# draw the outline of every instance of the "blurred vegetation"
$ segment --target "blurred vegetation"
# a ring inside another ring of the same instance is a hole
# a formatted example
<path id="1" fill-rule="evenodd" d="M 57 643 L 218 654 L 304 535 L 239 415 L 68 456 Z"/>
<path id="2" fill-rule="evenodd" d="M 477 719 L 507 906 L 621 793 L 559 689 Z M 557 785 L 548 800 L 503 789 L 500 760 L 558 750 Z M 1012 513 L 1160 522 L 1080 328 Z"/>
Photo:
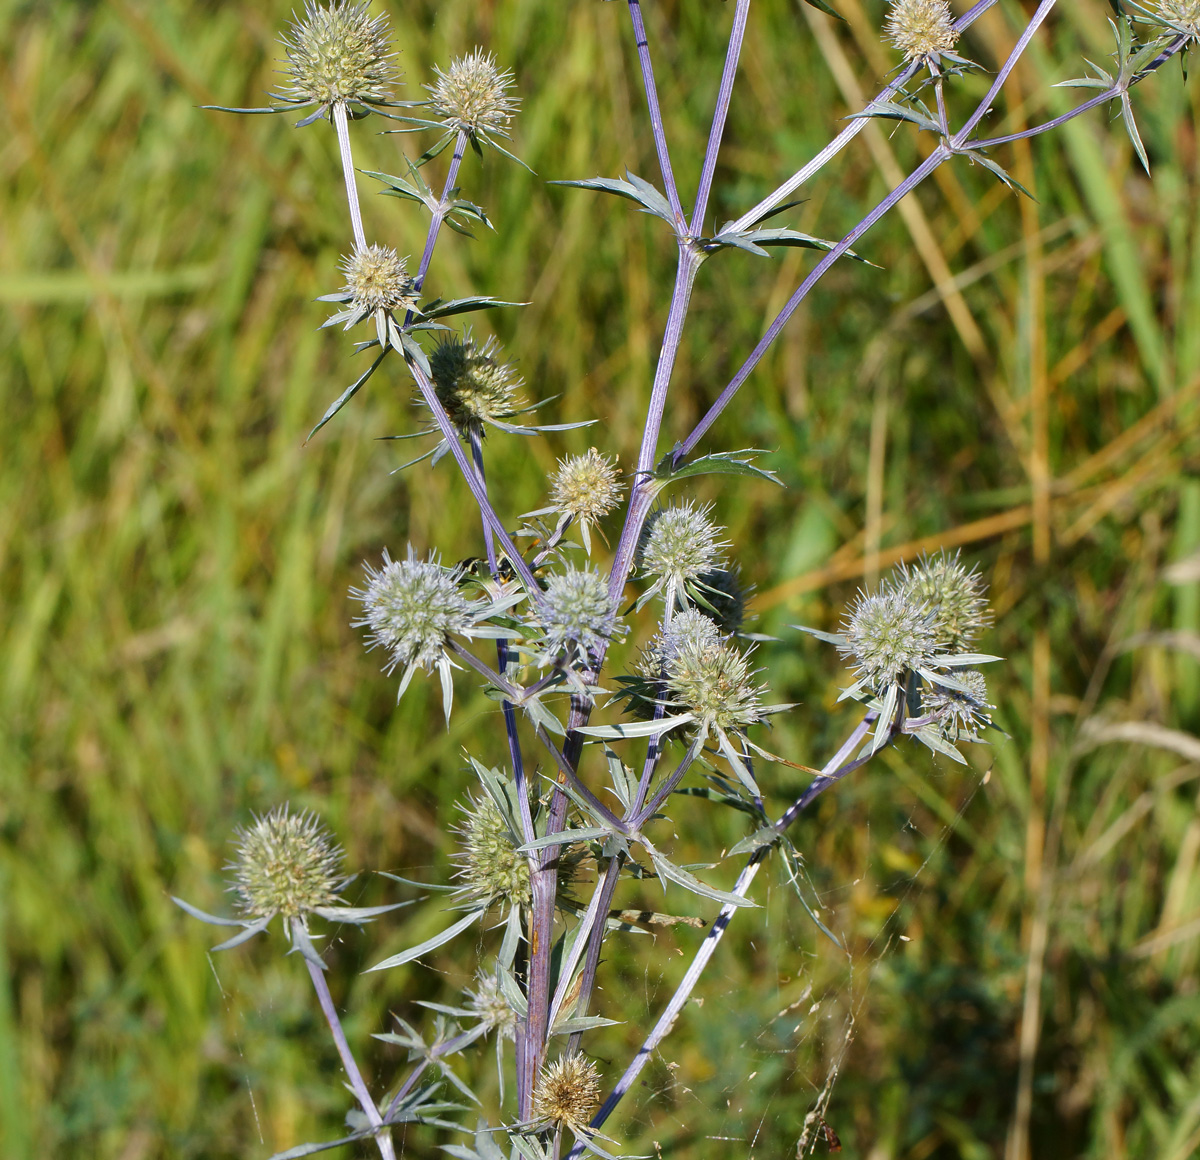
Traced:
<path id="1" fill-rule="evenodd" d="M 846 949 L 821 936 L 775 868 L 756 895 L 765 908 L 739 917 L 689 1009 L 613 1127 L 629 1151 L 681 1157 L 793 1156 L 806 1114 L 837 1073 L 825 1116 L 851 1158 L 1001 1157 L 1024 1092 L 1031 1156 L 1184 1159 L 1200 1150 L 1200 815 L 1200 569 L 1168 568 L 1200 549 L 1200 209 L 1194 85 L 1172 66 L 1135 93 L 1153 180 L 1101 110 L 1004 155 L 1036 201 L 1019 200 L 979 169 L 946 167 L 859 247 L 878 267 L 836 266 L 708 441 L 711 448 L 766 447 L 788 490 L 742 483 L 712 491 L 776 644 L 758 652 L 777 699 L 802 702 L 767 742 L 796 761 L 819 765 L 849 726 L 833 650 L 785 630 L 788 622 L 833 627 L 856 586 L 927 547 L 960 546 L 991 580 L 997 622 L 983 646 L 1008 658 L 989 673 L 1002 734 L 963 768 L 902 746 L 847 780 L 794 829 L 823 918 Z M 437 543 L 449 558 L 479 554 L 478 525 L 450 463 L 391 475 L 413 444 L 377 441 L 415 428 L 410 387 L 393 367 L 308 446 L 309 427 L 357 372 L 341 334 L 316 331 L 348 234 L 332 132 L 198 110 L 202 103 L 259 105 L 271 85 L 288 4 L 8 2 L 0 6 L 0 400 L 0 1153 L 7 1159 L 83 1155 L 109 1160 L 252 1156 L 336 1133 L 349 1099 L 299 963 L 265 940 L 210 959 L 213 934 L 171 906 L 168 892 L 218 910 L 232 826 L 283 800 L 319 810 L 347 844 L 350 866 L 445 880 L 466 779 L 460 750 L 500 761 L 494 706 L 461 681 L 464 709 L 446 732 L 432 686 L 417 682 L 401 704 L 349 623 L 361 559 Z M 630 463 L 664 314 L 673 253 L 665 231 L 621 202 L 543 185 L 543 178 L 656 173 L 624 5 L 542 0 L 418 0 L 389 8 L 411 99 L 436 63 L 483 43 L 516 70 L 525 104 L 513 140 L 538 177 L 492 158 L 465 166 L 463 193 L 487 206 L 497 231 L 440 243 L 429 288 L 530 302 L 488 318 L 556 422 L 589 418 Z M 781 0 L 754 7 L 712 214 L 732 218 L 813 154 L 894 63 L 877 39 L 882 4 L 845 0 L 846 26 Z M 720 388 L 812 260 L 794 252 L 776 261 L 722 254 L 701 272 L 668 425 L 677 438 Z M 368 1036 L 473 977 L 472 947 L 455 943 L 427 965 L 362 976 L 359 969 L 435 930 L 433 906 L 333 941 L 333 985 L 377 1090 L 399 1081 L 405 1061 Z M 694 186 L 732 5 L 665 0 L 645 7 L 685 202 Z M 603 1072 L 615 1076 L 701 936 L 685 928 L 610 947 L 600 1010 L 628 1022 L 593 1042 Z M 904 129 L 870 131 L 808 190 L 790 223 L 835 238 L 929 147 Z M 997 113 L 1007 131 L 1068 108 L 1069 93 L 1048 87 L 1111 51 L 1105 3 L 1063 4 Z M 487 454 L 511 515 L 540 506 L 545 469 L 589 432 L 537 440 L 492 437 Z M 688 861 L 740 837 L 738 821 L 684 804 L 675 849 Z M 417 211 L 366 191 L 367 235 L 413 251 L 425 232 Z M 401 173 L 398 149 L 418 150 L 374 117 L 354 128 L 359 167 Z M 1013 41 L 1021 11 L 1012 3 L 970 32 L 967 53 L 991 67 Z M 399 886 L 365 874 L 351 892 L 362 905 L 395 898 Z M 805 780 L 779 765 L 768 772 L 777 809 Z M 683 909 L 692 897 L 649 891 L 622 904 Z M 407 1155 L 440 1156 L 434 1136 L 412 1134 Z"/>

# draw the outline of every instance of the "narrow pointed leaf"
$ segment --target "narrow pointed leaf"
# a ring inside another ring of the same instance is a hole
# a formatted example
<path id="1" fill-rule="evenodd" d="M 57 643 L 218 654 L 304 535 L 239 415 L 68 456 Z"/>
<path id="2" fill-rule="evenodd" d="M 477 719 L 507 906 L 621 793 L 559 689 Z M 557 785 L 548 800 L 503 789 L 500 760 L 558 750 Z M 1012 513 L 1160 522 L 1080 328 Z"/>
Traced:
<path id="1" fill-rule="evenodd" d="M 482 907 L 469 912 L 462 918 L 441 932 L 422 943 L 390 957 L 367 969 L 368 973 L 402 965 L 426 954 L 450 941 L 467 928 L 480 919 L 483 913 Z"/>
<path id="2" fill-rule="evenodd" d="M 341 396 L 330 406 L 321 419 L 308 435 L 308 441 L 340 411 L 353 396 L 361 389 L 374 373 L 387 354 L 386 347 L 362 376 L 343 392 Z"/>

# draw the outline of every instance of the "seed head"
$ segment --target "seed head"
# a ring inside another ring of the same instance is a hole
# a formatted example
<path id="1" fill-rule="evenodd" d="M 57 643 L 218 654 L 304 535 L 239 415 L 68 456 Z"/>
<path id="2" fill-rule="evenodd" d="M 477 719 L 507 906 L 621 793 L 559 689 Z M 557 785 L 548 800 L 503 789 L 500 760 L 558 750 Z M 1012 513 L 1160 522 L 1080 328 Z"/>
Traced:
<path id="1" fill-rule="evenodd" d="M 578 522 L 589 523 L 601 519 L 615 507 L 623 491 L 615 458 L 610 460 L 593 447 L 582 455 L 568 457 L 560 460 L 551 484 L 551 503 L 556 510 Z"/>
<path id="2" fill-rule="evenodd" d="M 601 647 L 623 626 L 619 626 L 615 608 L 609 596 L 607 583 L 600 573 L 590 568 L 582 570 L 572 568 L 564 573 L 550 576 L 546 583 L 540 618 L 547 648 L 556 652 L 572 640 L 587 652 Z"/>
<path id="3" fill-rule="evenodd" d="M 318 103 L 325 105 L 340 101 L 354 101 L 368 104 L 389 102 L 392 87 L 399 79 L 389 41 L 386 15 L 372 19 L 368 14 L 368 4 L 341 0 L 325 5 L 306 0 L 303 18 L 292 20 L 288 33 L 280 38 L 288 59 L 284 74 L 290 79 L 286 99 L 299 103 Z"/>
<path id="4" fill-rule="evenodd" d="M 761 689 L 753 683 L 747 658 L 731 645 L 724 641 L 705 642 L 701 632 L 698 636 L 680 641 L 675 654 L 666 667 L 667 677 L 666 686 L 678 704 L 697 714 L 702 721 L 725 731 L 739 731 L 761 720 Z"/>
<path id="5" fill-rule="evenodd" d="M 1157 14 L 1171 26 L 1195 39 L 1200 39 L 1200 0 L 1158 0 L 1156 7 Z"/>
<path id="6" fill-rule="evenodd" d="M 722 643 L 721 634 L 715 622 L 698 609 L 688 608 L 676 614 L 667 626 L 658 633 L 641 658 L 640 670 L 647 679 L 660 682 L 670 670 L 677 656 L 685 648 L 700 650 Z"/>
<path id="7" fill-rule="evenodd" d="M 342 259 L 341 268 L 346 280 L 344 292 L 351 295 L 353 303 L 356 307 L 373 313 L 378 310 L 394 311 L 400 309 L 407 310 L 416 306 L 413 280 L 406 272 L 407 257 L 398 255 L 395 249 L 373 244 L 356 250 Z"/>
<path id="8" fill-rule="evenodd" d="M 938 651 L 954 653 L 967 650 L 990 621 L 983 579 L 976 569 L 969 570 L 963 566 L 957 553 L 951 556 L 943 552 L 933 557 L 926 556 L 911 570 L 903 569 L 899 589 L 918 603 L 923 603 L 933 615 L 932 626 Z"/>
<path id="9" fill-rule="evenodd" d="M 986 680 L 979 670 L 966 670 L 955 674 L 955 679 L 969 690 L 965 693 L 936 685 L 922 691 L 922 713 L 930 715 L 939 714 L 938 727 L 943 736 L 952 741 L 963 739 L 974 740 L 980 729 L 991 724 L 990 710 L 994 707 L 988 702 Z"/>
<path id="10" fill-rule="evenodd" d="M 520 101 L 506 95 L 513 83 L 513 73 L 499 70 L 494 57 L 477 47 L 472 53 L 456 59 L 445 74 L 435 66 L 436 85 L 426 87 L 433 95 L 433 111 L 448 128 L 464 131 L 473 136 L 482 131 L 508 137 L 506 130 Z"/>
<path id="11" fill-rule="evenodd" d="M 557 1127 L 565 1126 L 578 1134 L 584 1131 L 600 1104 L 600 1077 L 595 1065 L 579 1052 L 556 1060 L 544 1068 L 539 1078 L 534 1095 L 534 1115 L 536 1119 L 550 1122 Z"/>
<path id="12" fill-rule="evenodd" d="M 284 805 L 255 820 L 253 825 L 235 830 L 236 858 L 227 868 L 232 874 L 231 889 L 239 896 L 244 913 L 257 919 L 280 913 L 289 919 L 302 916 L 317 908 L 331 906 L 338 902 L 342 853 L 330 833 L 312 813 L 293 813 Z"/>
<path id="13" fill-rule="evenodd" d="M 502 1038 L 514 1039 L 518 1016 L 502 989 L 498 975 L 481 974 L 478 979 L 476 990 L 466 992 L 468 1008 L 488 1030 L 496 1029 Z"/>
<path id="14" fill-rule="evenodd" d="M 492 799 L 485 794 L 477 798 L 472 797 L 465 808 L 465 822 L 458 829 L 464 844 L 456 859 L 459 864 L 456 875 L 464 884 L 462 889 L 467 895 L 489 903 L 502 900 L 511 905 L 528 905 L 531 899 L 529 859 L 516 851 L 520 844 Z"/>
<path id="15" fill-rule="evenodd" d="M 390 654 L 384 671 L 390 672 L 398 666 L 418 665 L 428 672 L 442 660 L 446 643 L 451 634 L 467 632 L 472 625 L 471 604 L 458 588 L 456 571 L 444 568 L 432 554 L 428 560 L 418 560 L 410 544 L 406 561 L 393 562 L 385 550 L 381 570 L 364 563 L 367 580 L 366 589 L 351 589 L 350 594 L 364 605 L 364 614 L 351 625 L 369 628 L 368 648 L 382 647 Z"/>
<path id="16" fill-rule="evenodd" d="M 859 677 L 880 694 L 886 686 L 896 684 L 903 673 L 927 664 L 937 651 L 932 614 L 926 610 L 923 602 L 902 590 L 888 587 L 872 595 L 861 594 L 844 628 L 845 644 L 839 646 L 840 651 L 851 658 L 857 667 Z"/>
<path id="17" fill-rule="evenodd" d="M 893 0 L 886 22 L 885 31 L 893 46 L 903 53 L 906 60 L 938 58 L 941 53 L 949 52 L 957 42 L 958 34 L 953 25 L 953 15 L 947 0 Z"/>
<path id="18" fill-rule="evenodd" d="M 718 567 L 727 543 L 719 540 L 720 531 L 709 518 L 711 505 L 701 507 L 687 501 L 658 511 L 649 518 L 643 535 L 640 558 L 643 573 L 658 580 L 656 587 L 665 587 L 669 605 L 678 599 L 681 608 L 685 602 L 682 590 L 685 584 Z"/>
<path id="19" fill-rule="evenodd" d="M 510 364 L 499 360 L 500 347 L 493 337 L 479 346 L 468 329 L 461 338 L 456 336 L 440 343 L 430 357 L 431 375 L 438 397 L 458 430 L 479 429 L 481 424 L 510 417 L 522 405 L 517 393 L 524 382 Z"/>

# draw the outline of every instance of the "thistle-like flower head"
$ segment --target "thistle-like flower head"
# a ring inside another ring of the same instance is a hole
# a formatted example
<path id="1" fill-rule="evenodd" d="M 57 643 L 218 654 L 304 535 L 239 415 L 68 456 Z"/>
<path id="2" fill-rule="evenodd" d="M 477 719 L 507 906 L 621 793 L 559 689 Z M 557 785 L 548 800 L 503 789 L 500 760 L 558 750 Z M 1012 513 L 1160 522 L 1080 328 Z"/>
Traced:
<path id="1" fill-rule="evenodd" d="M 473 52 L 454 60 L 446 73 L 435 66 L 436 84 L 425 87 L 431 92 L 433 112 L 448 129 L 465 132 L 472 136 L 482 133 L 507 137 L 507 128 L 520 101 L 507 95 L 513 84 L 513 73 L 499 69 L 494 57 L 477 47 Z"/>
<path id="2" fill-rule="evenodd" d="M 890 685 L 896 685 L 905 673 L 927 665 L 937 652 L 937 639 L 932 616 L 922 600 L 898 588 L 886 587 L 871 595 L 861 593 L 844 627 L 844 643 L 838 646 L 840 651 L 851 659 L 858 669 L 858 677 L 878 694 Z"/>
<path id="3" fill-rule="evenodd" d="M 478 1018 L 481 1024 L 489 1030 L 497 1030 L 501 1038 L 514 1039 L 519 1016 L 504 992 L 498 975 L 479 974 L 475 991 L 466 991 L 468 1010 Z"/>
<path id="4" fill-rule="evenodd" d="M 950 555 L 942 552 L 937 555 L 924 557 L 911 570 L 906 567 L 902 570 L 899 589 L 917 602 L 924 604 L 933 617 L 932 624 L 937 650 L 950 653 L 966 651 L 990 622 L 984 582 L 977 570 L 964 567 L 957 553 Z"/>
<path id="5" fill-rule="evenodd" d="M 431 375 L 437 395 L 456 427 L 463 432 L 473 429 L 482 430 L 481 424 L 505 420 L 522 407 L 518 392 L 524 382 L 509 363 L 501 360 L 499 344 L 491 337 L 480 346 L 467 329 L 462 337 L 455 336 L 440 343 L 429 357 Z"/>
<path id="6" fill-rule="evenodd" d="M 572 456 L 560 460 L 551 481 L 551 504 L 560 513 L 579 523 L 586 524 L 597 521 L 609 513 L 619 501 L 623 490 L 615 459 L 609 459 L 593 447 L 582 455 Z"/>
<path id="7" fill-rule="evenodd" d="M 696 714 L 702 723 L 726 732 L 739 732 L 762 719 L 761 688 L 754 683 L 746 656 L 726 641 L 706 639 L 704 630 L 677 639 L 675 653 L 666 666 L 666 687 L 676 704 Z"/>
<path id="8" fill-rule="evenodd" d="M 1175 29 L 1195 39 L 1200 40 L 1200 0 L 1157 0 L 1154 9 L 1158 16 Z"/>
<path id="9" fill-rule="evenodd" d="M 346 280 L 344 293 L 349 295 L 354 307 L 363 312 L 407 310 L 416 307 L 413 279 L 406 273 L 407 257 L 399 255 L 395 249 L 372 244 L 354 251 L 342 259 L 341 268 Z"/>
<path id="10" fill-rule="evenodd" d="M 994 707 L 987 701 L 987 689 L 985 676 L 979 670 L 965 670 L 956 674 L 956 681 L 966 687 L 966 692 L 946 687 L 934 686 L 922 691 L 922 713 L 938 717 L 937 727 L 942 736 L 952 742 L 960 740 L 977 740 L 980 729 L 991 724 L 990 710 Z"/>
<path id="11" fill-rule="evenodd" d="M 293 813 L 284 805 L 255 820 L 253 824 L 235 831 L 236 856 L 227 868 L 231 874 L 230 889 L 238 896 L 244 913 L 256 919 L 282 914 L 286 919 L 302 917 L 315 910 L 335 905 L 339 900 L 338 891 L 343 879 L 341 873 L 342 852 L 329 832 L 313 814 Z"/>
<path id="12" fill-rule="evenodd" d="M 548 577 L 539 614 L 539 619 L 548 652 L 557 652 L 572 641 L 587 653 L 601 647 L 616 633 L 623 630 L 609 595 L 607 582 L 600 572 L 590 568 L 572 569 Z"/>
<path id="13" fill-rule="evenodd" d="M 599 1107 L 600 1099 L 600 1077 L 595 1065 L 579 1052 L 561 1058 L 546 1066 L 539 1077 L 535 1090 L 533 1108 L 535 1118 L 558 1127 L 567 1127 L 577 1134 L 585 1133 L 588 1123 Z"/>
<path id="14" fill-rule="evenodd" d="M 716 622 L 698 609 L 689 608 L 675 614 L 667 626 L 660 630 L 642 656 L 639 667 L 642 674 L 651 681 L 662 681 L 670 671 L 675 659 L 683 649 L 701 650 L 722 643 L 722 637 Z"/>
<path id="15" fill-rule="evenodd" d="M 893 0 L 886 20 L 885 31 L 893 46 L 903 53 L 906 60 L 936 60 L 941 54 L 952 50 L 958 39 L 958 34 L 953 25 L 953 15 L 947 0 Z"/>
<path id="16" fill-rule="evenodd" d="M 720 540 L 720 531 L 710 518 L 711 505 L 699 506 L 689 500 L 654 512 L 647 521 L 640 545 L 639 556 L 642 572 L 656 580 L 649 592 L 663 591 L 668 605 L 686 606 L 685 585 L 721 565 L 727 542 Z"/>
<path id="17" fill-rule="evenodd" d="M 456 876 L 463 883 L 462 892 L 468 896 L 486 903 L 502 901 L 509 905 L 528 905 L 531 899 L 531 887 L 529 861 L 526 855 L 517 852 L 520 843 L 493 800 L 486 793 L 470 799 L 464 808 L 465 818 L 458 831 L 462 839 L 462 847 L 456 858 L 458 865 Z"/>
<path id="18" fill-rule="evenodd" d="M 385 670 L 388 674 L 398 666 L 418 666 L 428 672 L 443 659 L 446 644 L 451 634 L 468 634 L 473 624 L 473 605 L 459 590 L 457 571 L 442 566 L 434 556 L 426 560 L 418 559 L 410 545 L 405 561 L 392 561 L 385 549 L 382 568 L 376 569 L 369 564 L 364 564 L 367 580 L 366 589 L 351 589 L 351 595 L 365 606 L 362 617 L 352 622 L 353 626 L 369 628 L 368 648 L 381 647 L 389 654 Z"/>
<path id="19" fill-rule="evenodd" d="M 388 37 L 387 16 L 369 17 L 367 3 L 338 0 L 326 5 L 307 0 L 302 18 L 294 19 L 281 40 L 288 58 L 284 72 L 290 82 L 283 98 L 294 104 L 317 103 L 324 106 L 337 102 L 353 101 L 364 104 L 387 104 L 392 97 L 391 88 L 399 79 Z"/>

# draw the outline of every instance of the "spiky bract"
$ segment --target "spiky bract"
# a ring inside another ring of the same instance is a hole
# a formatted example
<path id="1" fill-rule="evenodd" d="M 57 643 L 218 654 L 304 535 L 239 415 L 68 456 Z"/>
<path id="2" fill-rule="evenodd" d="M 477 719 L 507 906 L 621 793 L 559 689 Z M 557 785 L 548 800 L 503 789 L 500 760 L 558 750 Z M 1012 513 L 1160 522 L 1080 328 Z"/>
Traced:
<path id="1" fill-rule="evenodd" d="M 406 310 L 416 307 L 413 279 L 406 273 L 407 257 L 399 255 L 395 249 L 372 244 L 359 248 L 342 259 L 341 268 L 346 280 L 344 291 L 349 294 L 355 307 L 368 312 Z"/>
<path id="2" fill-rule="evenodd" d="M 964 568 L 957 553 L 950 555 L 943 552 L 935 556 L 924 556 L 913 569 L 903 568 L 899 588 L 919 603 L 923 602 L 931 614 L 936 646 L 940 651 L 952 653 L 967 650 L 990 622 L 984 582 L 977 570 Z"/>
<path id="3" fill-rule="evenodd" d="M 610 459 L 593 447 L 581 455 L 561 459 L 551 481 L 551 503 L 556 510 L 578 522 L 594 522 L 604 517 L 616 506 L 622 493 L 619 471 L 615 459 Z"/>
<path id="4" fill-rule="evenodd" d="M 385 549 L 383 556 L 383 567 L 377 570 L 369 564 L 364 565 L 368 581 L 365 589 L 351 589 L 351 595 L 364 605 L 364 615 L 351 623 L 356 627 L 367 627 L 369 647 L 383 647 L 388 653 L 387 673 L 399 666 L 419 666 L 428 672 L 442 661 L 446 644 L 451 634 L 468 632 L 472 625 L 472 605 L 459 589 L 457 570 L 444 568 L 432 554 L 428 560 L 418 560 L 410 544 L 405 561 L 392 561 Z"/>
<path id="5" fill-rule="evenodd" d="M 258 918 L 281 914 L 288 918 L 299 917 L 319 908 L 337 903 L 342 853 L 332 835 L 312 813 L 292 813 L 285 804 L 254 820 L 253 824 L 234 833 L 237 846 L 235 860 L 226 868 L 232 872 L 231 888 L 238 896 L 245 914 Z"/>
<path id="6" fill-rule="evenodd" d="M 481 424 L 510 418 L 522 405 L 517 393 L 524 382 L 510 364 L 499 359 L 501 348 L 494 338 L 489 337 L 482 345 L 477 344 L 468 329 L 462 337 L 455 336 L 440 343 L 429 357 L 431 375 L 438 397 L 452 421 L 460 431 L 481 430 Z"/>
<path id="7" fill-rule="evenodd" d="M 288 32 L 280 38 L 288 58 L 285 73 L 290 81 L 285 98 L 295 103 L 318 103 L 325 105 L 340 101 L 354 101 L 367 104 L 386 104 L 392 99 L 391 87 L 400 79 L 388 38 L 388 23 L 386 15 L 370 18 L 367 4 L 341 0 L 325 5 L 306 0 L 303 18 L 292 20 Z"/>
<path id="8" fill-rule="evenodd" d="M 578 1134 L 583 1131 L 599 1106 L 600 1098 L 600 1077 L 595 1065 L 579 1052 L 549 1063 L 541 1073 L 534 1094 L 534 1115 L 537 1120 L 549 1122 L 557 1127 L 565 1126 Z"/>
<path id="9" fill-rule="evenodd" d="M 572 568 L 565 572 L 548 577 L 539 612 L 539 622 L 544 632 L 545 645 L 549 651 L 556 652 L 570 642 L 575 642 L 586 651 L 602 648 L 619 628 L 616 610 L 609 596 L 607 581 L 599 572 L 590 568 L 580 570 Z"/>
<path id="10" fill-rule="evenodd" d="M 958 34 L 953 25 L 953 14 L 946 0 L 893 0 L 885 24 L 885 32 L 891 42 L 908 60 L 938 58 L 940 54 L 952 50 L 957 41 Z"/>
<path id="11" fill-rule="evenodd" d="M 761 720 L 761 690 L 754 682 L 747 658 L 733 646 L 721 639 L 707 641 L 701 632 L 678 640 L 675 653 L 666 666 L 666 687 L 676 704 L 695 713 L 702 723 L 726 731 L 740 731 Z"/>
<path id="12" fill-rule="evenodd" d="M 470 799 L 464 810 L 466 817 L 459 830 L 464 844 L 456 858 L 458 865 L 456 875 L 463 883 L 463 892 L 483 902 L 503 901 L 510 905 L 528 905 L 531 899 L 530 869 L 528 858 L 517 849 L 520 844 L 493 800 L 485 794 Z"/>
<path id="13" fill-rule="evenodd" d="M 477 47 L 473 52 L 454 60 L 446 73 L 435 65 L 436 83 L 432 86 L 426 86 L 433 96 L 432 105 L 434 114 L 449 128 L 473 135 L 483 132 L 508 137 L 506 130 L 520 101 L 506 94 L 513 84 L 513 73 L 499 69 L 494 57 Z"/>
<path id="14" fill-rule="evenodd" d="M 643 573 L 657 580 L 651 591 L 663 589 L 668 605 L 685 605 L 685 584 L 720 566 L 727 543 L 720 539 L 720 529 L 710 520 L 711 505 L 699 506 L 689 500 L 654 512 L 647 521 L 641 543 L 639 555 Z"/>
<path id="15" fill-rule="evenodd" d="M 859 678 L 877 692 L 898 682 L 902 675 L 928 663 L 936 655 L 937 647 L 932 615 L 921 600 L 900 589 L 888 587 L 872 595 L 860 594 L 844 629 L 845 643 L 838 646 L 840 651 L 851 659 L 858 669 Z"/>

